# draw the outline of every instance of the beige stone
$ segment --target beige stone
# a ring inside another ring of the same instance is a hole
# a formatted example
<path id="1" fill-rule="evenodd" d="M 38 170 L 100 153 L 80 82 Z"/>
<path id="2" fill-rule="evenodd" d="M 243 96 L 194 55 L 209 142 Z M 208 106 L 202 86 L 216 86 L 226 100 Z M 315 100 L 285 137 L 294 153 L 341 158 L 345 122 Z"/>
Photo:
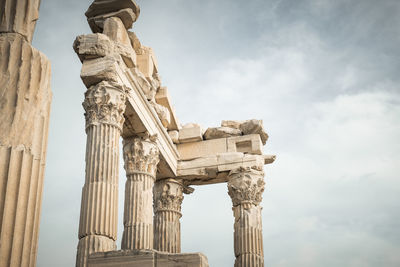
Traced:
<path id="1" fill-rule="evenodd" d="M 179 131 L 179 142 L 182 143 L 194 142 L 203 140 L 203 135 L 202 128 L 197 124 L 185 124 Z"/>
<path id="2" fill-rule="evenodd" d="M 93 32 L 99 32 L 103 29 L 102 24 L 103 20 L 112 17 L 117 17 L 124 22 L 124 26 L 128 29 L 132 27 L 132 23 L 136 21 L 140 13 L 140 9 L 138 5 L 132 0 L 95 0 L 89 7 L 85 14 L 88 19 L 89 24 Z"/>
<path id="3" fill-rule="evenodd" d="M 265 184 L 264 179 L 264 173 L 261 171 L 257 171 L 250 168 L 241 168 L 234 170 L 229 174 L 228 187 L 228 193 L 232 200 L 233 208 L 233 214 L 235 219 L 234 228 L 234 250 L 236 259 L 235 262 L 235 267 L 260 266 L 264 266 L 263 240 L 262 235 L 262 209 L 260 205 Z M 243 242 L 243 240 L 247 240 L 247 242 Z"/>
<path id="4" fill-rule="evenodd" d="M 121 245 L 121 249 L 153 249 L 153 186 L 156 179 L 156 175 L 157 165 L 159 161 L 159 150 L 155 142 L 156 138 L 154 135 L 153 137 L 136 137 L 123 140 L 123 145 L 124 167 L 126 171 L 127 177 L 125 188 L 124 217 L 124 230 Z"/>
<path id="5" fill-rule="evenodd" d="M 142 46 L 141 50 L 143 54 L 138 54 L 137 57 L 137 62 L 139 70 L 141 71 L 146 78 L 152 78 L 158 71 L 157 62 L 152 49 L 148 47 Z"/>
<path id="6" fill-rule="evenodd" d="M 112 17 L 107 19 L 106 19 L 104 23 L 104 27 L 103 34 L 107 36 L 112 40 L 123 45 L 127 46 L 131 46 L 130 37 L 129 39 L 128 33 L 120 19 L 116 17 Z"/>
<path id="7" fill-rule="evenodd" d="M 244 135 L 251 134 L 259 134 L 264 145 L 265 145 L 267 140 L 268 140 L 268 135 L 265 131 L 263 127 L 263 123 L 262 120 L 258 120 L 252 119 L 253 120 L 248 120 L 240 124 L 240 130 L 242 131 Z"/>
<path id="8" fill-rule="evenodd" d="M 245 121 L 235 120 L 224 120 L 221 122 L 221 126 L 224 127 L 228 127 L 236 129 L 240 129 L 240 125 Z"/>
<path id="9" fill-rule="evenodd" d="M 177 145 L 181 160 L 187 160 L 215 155 L 219 153 L 234 152 L 240 152 L 252 154 L 262 154 L 262 143 L 260 137 L 256 134 L 243 136 L 223 138 L 186 143 L 182 143 Z M 187 128 L 183 128 L 180 132 L 180 134 L 183 129 Z"/>
<path id="10" fill-rule="evenodd" d="M 50 109 L 52 94 L 50 88 L 51 69 L 50 63 L 44 54 L 32 47 L 28 41 L 32 37 L 34 24 L 32 20 L 38 16 L 38 1 L 2 1 L 0 5 L 2 9 L 1 16 L 1 31 L 11 31 L 11 33 L 0 33 L 0 64 L 5 67 L 0 69 L 0 194 L 0 266 L 36 266 L 36 261 L 43 187 Z"/>
<path id="11" fill-rule="evenodd" d="M 179 122 L 175 112 L 174 106 L 173 108 L 172 104 L 171 99 L 169 95 L 167 87 L 160 87 L 157 92 L 155 96 L 155 100 L 158 104 L 162 105 L 168 109 L 170 114 L 171 114 L 171 121 L 167 128 L 169 129 L 167 130 L 179 130 Z"/>
<path id="12" fill-rule="evenodd" d="M 115 241 L 117 236 L 118 186 L 119 150 L 119 139 L 124 121 L 123 114 L 125 110 L 126 93 L 123 89 L 108 82 L 103 81 L 95 86 L 90 87 L 85 94 L 85 100 L 83 104 L 85 111 L 86 129 L 87 137 L 85 181 L 82 191 L 82 197 L 79 230 L 79 239 L 76 266 L 87 267 L 87 259 L 90 253 L 108 251 L 116 249 Z"/>
<path id="13" fill-rule="evenodd" d="M 116 17 L 107 18 L 104 22 L 104 27 L 103 34 L 109 37 L 114 43 L 114 49 L 116 53 L 120 55 L 127 66 L 129 68 L 136 66 L 136 60 L 137 62 L 136 54 L 131 44 L 130 38 L 129 38 L 127 30 L 125 28 L 123 23 L 120 18 Z"/>
<path id="14" fill-rule="evenodd" d="M 216 139 L 221 138 L 234 136 L 238 136 L 242 135 L 242 134 L 241 130 L 227 127 L 213 127 L 207 129 L 204 134 L 204 139 L 207 140 Z"/>
<path id="15" fill-rule="evenodd" d="M 98 33 L 94 34 L 81 35 L 76 38 L 73 45 L 74 50 L 78 55 L 82 63 L 85 60 L 98 58 L 99 57 L 103 57 L 109 55 L 113 52 L 113 44 L 109 38 L 103 34 Z"/>
<path id="16" fill-rule="evenodd" d="M 36 23 L 39 17 L 39 12 L 40 0 L 2 0 L 0 3 L 0 33 L 16 33 L 20 34 L 25 37 L 25 40 L 31 43 Z"/>
<path id="17" fill-rule="evenodd" d="M 171 139 L 174 144 L 179 144 L 179 132 L 176 130 L 171 130 L 173 131 L 168 131 L 168 133 Z"/>
<path id="18" fill-rule="evenodd" d="M 170 117 L 170 113 L 168 109 L 166 107 L 154 102 L 150 102 L 151 106 L 152 105 L 164 127 L 167 128 L 170 123 L 171 119 Z"/>
<path id="19" fill-rule="evenodd" d="M 122 84 L 122 82 L 120 78 L 121 72 L 118 61 L 115 57 L 111 56 L 106 56 L 100 58 L 85 60 L 83 63 L 81 71 L 81 78 L 83 82 L 87 88 L 98 83 L 102 81 L 107 81 Z"/>
<path id="20" fill-rule="evenodd" d="M 114 252 L 98 253 L 91 255 L 89 261 L 89 267 L 124 267 L 128 266 L 133 267 L 155 267 L 153 266 L 162 267 L 209 267 L 207 258 L 203 253 L 168 253 L 151 250 L 120 250 Z"/>
<path id="21" fill-rule="evenodd" d="M 183 200 L 184 186 L 181 182 L 175 179 L 163 179 L 156 182 L 153 190 L 154 200 L 154 248 L 158 251 L 173 253 L 181 253 L 181 242 L 180 219 L 182 217 L 181 210 L 181 205 Z"/>
<path id="22" fill-rule="evenodd" d="M 261 141 L 260 136 L 257 134 L 251 134 L 247 135 L 241 136 L 227 138 L 227 151 L 225 152 L 240 152 L 252 154 L 256 154 L 261 155 L 262 153 L 263 145 Z"/>
<path id="23" fill-rule="evenodd" d="M 88 21 L 89 25 L 93 32 L 102 32 L 104 28 L 104 23 L 108 18 L 115 17 L 121 20 L 123 24 L 125 29 L 130 29 L 135 21 L 136 20 L 136 16 L 132 10 L 128 8 L 124 8 L 126 9 L 122 9 L 115 12 L 111 12 L 106 14 L 100 15 L 93 17 L 88 18 Z"/>

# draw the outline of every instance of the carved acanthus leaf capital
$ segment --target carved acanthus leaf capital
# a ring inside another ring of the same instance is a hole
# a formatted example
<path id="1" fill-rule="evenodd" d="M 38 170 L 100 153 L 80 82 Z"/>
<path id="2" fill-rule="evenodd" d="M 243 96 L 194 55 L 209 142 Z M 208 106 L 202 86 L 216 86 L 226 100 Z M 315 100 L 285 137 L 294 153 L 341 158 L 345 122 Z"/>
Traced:
<path id="1" fill-rule="evenodd" d="M 103 124 L 109 124 L 115 126 L 121 130 L 124 122 L 124 118 L 123 114 L 125 110 L 126 94 L 125 90 L 120 86 L 116 84 L 105 81 L 103 81 L 87 89 L 85 95 L 85 99 L 82 105 L 85 110 L 86 128 L 92 125 Z"/>
<path id="2" fill-rule="evenodd" d="M 124 167 L 126 171 L 127 175 L 133 174 L 139 172 L 149 174 L 155 178 L 157 169 L 157 165 L 159 161 L 159 150 L 155 141 L 156 136 L 148 136 L 144 137 L 137 137 L 125 139 L 123 141 L 123 147 Z"/>
<path id="3" fill-rule="evenodd" d="M 183 199 L 183 194 L 185 190 L 184 186 L 176 180 L 172 179 L 165 179 L 167 180 L 156 181 L 153 192 L 154 194 L 154 208 L 155 212 L 163 211 L 167 210 L 168 211 L 172 211 L 180 213 L 181 211 L 181 206 Z"/>
<path id="4" fill-rule="evenodd" d="M 262 192 L 263 194 L 265 184 L 264 179 L 264 173 L 261 171 L 249 168 L 241 168 L 230 172 L 229 176 L 228 185 L 228 193 L 232 200 L 233 206 L 237 206 L 243 204 L 250 204 L 259 205 L 262 200 Z"/>

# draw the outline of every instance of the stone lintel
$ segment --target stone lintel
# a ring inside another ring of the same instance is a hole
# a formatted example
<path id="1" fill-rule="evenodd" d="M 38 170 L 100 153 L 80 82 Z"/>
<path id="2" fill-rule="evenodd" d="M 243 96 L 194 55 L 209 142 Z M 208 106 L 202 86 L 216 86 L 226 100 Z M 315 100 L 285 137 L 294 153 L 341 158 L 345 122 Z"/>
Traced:
<path id="1" fill-rule="evenodd" d="M 94 253 L 89 256 L 88 267 L 111 267 L 109 266 L 118 267 L 128 266 L 135 267 L 151 267 L 155 266 L 162 267 L 208 267 L 208 261 L 206 256 L 201 253 L 169 253 L 152 250 L 121 250 L 117 251 L 113 251 L 101 253 Z"/>
<path id="2" fill-rule="evenodd" d="M 179 122 L 175 112 L 174 106 L 173 108 L 172 104 L 171 99 L 169 95 L 167 87 L 160 87 L 157 92 L 155 96 L 155 99 L 157 103 L 165 107 L 169 110 L 171 118 L 171 121 L 167 128 L 168 128 L 169 131 L 174 130 L 179 130 Z"/>
<path id="3" fill-rule="evenodd" d="M 239 152 L 260 155 L 262 155 L 262 151 L 263 145 L 260 136 L 257 134 L 251 134 L 249 135 L 223 138 L 208 140 L 197 142 L 193 142 L 180 144 L 176 145 L 180 155 L 180 160 L 190 160 L 198 158 L 207 157 L 215 155 L 219 153 L 235 152 Z"/>
<path id="4" fill-rule="evenodd" d="M 183 179 L 185 185 L 199 185 L 221 183 L 228 181 L 229 172 L 238 168 L 251 168 L 257 170 L 262 170 L 264 165 L 265 164 L 272 163 L 275 157 L 270 155 L 252 155 L 239 152 L 231 152 L 227 153 L 221 153 L 214 156 L 200 158 L 188 161 L 178 161 L 177 178 Z"/>

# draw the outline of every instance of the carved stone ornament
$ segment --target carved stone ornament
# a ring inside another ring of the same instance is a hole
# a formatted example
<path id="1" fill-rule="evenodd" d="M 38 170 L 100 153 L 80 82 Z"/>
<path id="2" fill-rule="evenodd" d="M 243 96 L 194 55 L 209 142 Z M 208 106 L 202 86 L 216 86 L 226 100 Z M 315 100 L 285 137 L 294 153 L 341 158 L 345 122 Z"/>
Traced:
<path id="1" fill-rule="evenodd" d="M 124 118 L 123 114 L 125 110 L 126 93 L 124 89 L 120 86 L 106 81 L 102 81 L 88 89 L 85 94 L 85 99 L 82 105 L 85 110 L 86 128 L 92 125 L 103 124 L 109 124 L 115 126 L 121 130 L 124 122 Z"/>
<path id="2" fill-rule="evenodd" d="M 264 172 L 260 171 L 249 168 L 241 168 L 231 172 L 229 176 L 228 187 L 228 193 L 232 200 L 233 206 L 236 206 L 244 204 L 250 204 L 259 205 L 262 200 L 262 192 L 263 194 L 265 184 L 264 179 Z"/>
<path id="3" fill-rule="evenodd" d="M 184 186 L 176 180 L 172 179 L 169 179 L 161 181 L 157 181 L 154 188 L 154 208 L 155 212 L 162 211 L 172 211 L 180 213 L 181 211 L 181 206 L 183 199 Z"/>
<path id="4" fill-rule="evenodd" d="M 159 161 L 159 150 L 155 142 L 156 136 L 147 137 L 136 137 L 132 138 L 124 139 L 123 144 L 123 148 L 124 166 L 127 175 L 138 173 L 145 173 L 151 175 L 155 179 L 157 169 L 157 165 Z"/>

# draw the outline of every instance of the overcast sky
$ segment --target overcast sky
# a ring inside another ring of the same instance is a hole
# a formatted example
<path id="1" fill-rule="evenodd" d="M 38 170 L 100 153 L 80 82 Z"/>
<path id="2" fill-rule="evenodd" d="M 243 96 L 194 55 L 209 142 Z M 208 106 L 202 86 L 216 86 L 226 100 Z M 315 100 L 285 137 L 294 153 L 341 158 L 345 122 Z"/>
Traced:
<path id="1" fill-rule="evenodd" d="M 218 126 L 223 119 L 262 119 L 270 138 L 265 148 L 265 154 L 277 154 L 277 162 L 266 166 L 266 188 L 262 204 L 265 265 L 273 267 L 338 267 L 396 267 L 400 266 L 400 87 L 400 0 L 314 0 L 254 0 L 250 1 L 214 0 L 195 1 L 191 0 L 138 0 L 142 12 L 133 29 L 144 45 L 152 47 L 156 53 L 163 84 L 168 87 L 179 119 L 182 123 L 195 122 L 205 127 Z M 84 182 L 84 156 L 86 139 L 82 103 L 86 89 L 79 77 L 81 64 L 71 48 L 76 35 L 91 33 L 84 14 L 91 0 L 42 0 L 40 13 L 33 44 L 48 56 L 52 64 L 52 83 L 53 97 L 39 244 L 38 267 L 69 267 L 75 264 L 81 193 Z M 184 198 L 182 225 L 182 252 L 205 252 L 212 267 L 233 267 L 233 217 L 226 184 L 197 187 L 195 193 Z M 121 243 L 124 172 L 121 159 L 120 179 L 119 248 Z"/>

